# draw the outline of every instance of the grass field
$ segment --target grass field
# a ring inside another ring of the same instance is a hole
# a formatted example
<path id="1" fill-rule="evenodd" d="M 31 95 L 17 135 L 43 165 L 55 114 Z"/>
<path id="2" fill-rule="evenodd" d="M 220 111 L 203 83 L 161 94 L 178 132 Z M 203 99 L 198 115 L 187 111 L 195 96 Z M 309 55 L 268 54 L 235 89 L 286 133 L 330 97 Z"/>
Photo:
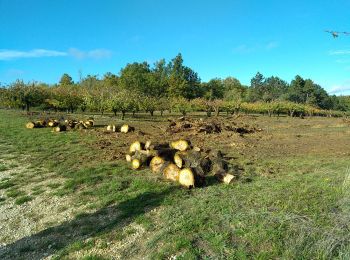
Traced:
<path id="1" fill-rule="evenodd" d="M 226 185 L 210 180 L 206 187 L 188 190 L 169 182 L 145 169 L 137 172 L 131 171 L 122 159 L 128 143 L 136 138 L 159 140 L 181 137 L 181 133 L 171 136 L 161 131 L 167 124 L 166 119 L 159 116 L 132 118 L 125 119 L 139 130 L 127 136 L 104 133 L 102 126 L 108 122 L 120 120 L 107 116 L 96 116 L 97 127 L 89 130 L 54 133 L 47 128 L 39 129 L 27 129 L 23 127 L 29 118 L 21 112 L 0 110 L 0 216 L 5 232 L 0 232 L 0 259 L 37 259 L 52 256 L 59 259 L 195 259 L 350 259 L 350 125 L 340 118 L 290 118 L 286 117 L 242 116 L 236 119 L 229 118 L 220 120 L 238 120 L 261 127 L 263 131 L 243 136 L 233 133 L 226 133 L 191 136 L 196 145 L 222 149 L 240 171 L 240 178 L 232 185 Z M 14 215 L 6 217 L 6 211 Z"/>

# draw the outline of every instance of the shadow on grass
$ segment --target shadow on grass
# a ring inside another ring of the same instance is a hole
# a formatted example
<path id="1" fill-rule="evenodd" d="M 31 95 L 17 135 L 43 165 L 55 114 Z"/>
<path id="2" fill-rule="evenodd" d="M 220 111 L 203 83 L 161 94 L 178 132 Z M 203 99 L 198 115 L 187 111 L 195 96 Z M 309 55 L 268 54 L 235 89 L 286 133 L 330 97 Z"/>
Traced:
<path id="1" fill-rule="evenodd" d="M 122 202 L 118 204 L 101 209 L 94 213 L 88 214 L 81 214 L 74 219 L 53 227 L 48 228 L 36 234 L 26 237 L 7 245 L 0 247 L 0 259 L 41 259 L 50 255 L 54 254 L 60 250 L 65 248 L 73 243 L 104 234 L 114 229 L 126 226 L 139 216 L 144 214 L 161 205 L 164 199 L 173 191 L 175 187 L 168 187 L 165 191 L 159 192 L 146 192 L 136 197 Z"/>

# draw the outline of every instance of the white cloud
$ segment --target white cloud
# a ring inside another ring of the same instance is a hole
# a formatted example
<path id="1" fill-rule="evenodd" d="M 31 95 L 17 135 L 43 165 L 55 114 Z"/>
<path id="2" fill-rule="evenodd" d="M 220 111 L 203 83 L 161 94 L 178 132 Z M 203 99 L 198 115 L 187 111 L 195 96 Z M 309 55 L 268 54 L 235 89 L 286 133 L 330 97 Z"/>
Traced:
<path id="1" fill-rule="evenodd" d="M 329 55 L 348 55 L 350 54 L 350 50 L 331 50 L 333 51 L 329 51 Z"/>
<path id="2" fill-rule="evenodd" d="M 50 57 L 67 56 L 67 54 L 68 53 L 59 51 L 42 49 L 34 49 L 29 51 L 25 51 L 11 50 L 4 49 L 0 50 L 0 60 L 8 60 L 22 58 L 33 58 L 46 57 Z"/>
<path id="3" fill-rule="evenodd" d="M 238 46 L 235 48 L 233 50 L 234 53 L 243 54 L 245 54 L 253 52 L 256 50 L 256 47 L 250 47 L 244 44 L 243 44 L 239 46 Z"/>
<path id="4" fill-rule="evenodd" d="M 333 86 L 329 92 L 331 94 L 344 94 L 342 93 L 350 91 L 350 80 L 345 81 L 343 84 Z"/>
<path id="5" fill-rule="evenodd" d="M 75 48 L 71 48 L 67 51 L 61 51 L 41 49 L 35 49 L 28 51 L 11 50 L 5 49 L 0 49 L 0 60 L 11 60 L 25 58 L 31 58 L 52 57 L 56 57 L 71 56 L 78 59 L 90 58 L 95 59 L 99 59 L 110 58 L 112 55 L 112 51 L 105 49 L 96 49 L 85 51 L 80 50 Z"/>
<path id="6" fill-rule="evenodd" d="M 279 43 L 275 41 L 271 41 L 266 44 L 258 44 L 250 46 L 246 44 L 243 44 L 238 46 L 233 49 L 233 53 L 240 54 L 246 54 L 255 52 L 260 51 L 269 51 L 279 47 Z"/>
<path id="7" fill-rule="evenodd" d="M 88 51 L 83 51 L 76 48 L 70 48 L 68 51 L 69 55 L 72 56 L 77 59 L 91 58 L 96 59 L 110 58 L 112 56 L 112 52 L 110 50 L 104 49 L 96 49 Z"/>

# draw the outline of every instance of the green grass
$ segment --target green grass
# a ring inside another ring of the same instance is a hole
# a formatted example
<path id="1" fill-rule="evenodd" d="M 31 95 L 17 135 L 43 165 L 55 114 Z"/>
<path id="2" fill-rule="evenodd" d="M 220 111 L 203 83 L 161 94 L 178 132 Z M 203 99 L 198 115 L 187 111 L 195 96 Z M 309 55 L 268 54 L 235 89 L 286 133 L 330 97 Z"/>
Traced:
<path id="1" fill-rule="evenodd" d="M 15 204 L 18 205 L 20 205 L 32 200 L 33 198 L 29 196 L 22 196 L 20 197 L 15 200 Z"/>
<path id="2" fill-rule="evenodd" d="M 0 172 L 5 171 L 7 171 L 9 168 L 6 166 L 2 164 L 0 164 Z"/>
<path id="3" fill-rule="evenodd" d="M 62 223 L 57 227 L 48 229 L 36 235 L 40 238 L 53 237 L 63 237 L 62 241 L 54 247 L 58 259 L 70 259 L 69 254 L 95 247 L 95 240 L 100 239 L 105 246 L 112 241 L 122 241 L 138 233 L 128 224 L 141 225 L 146 234 L 120 251 L 122 258 L 127 259 L 142 256 L 151 259 L 166 259 L 175 255 L 181 259 L 348 259 L 350 249 L 349 245 L 350 211 L 346 206 L 350 201 L 350 196 L 344 190 L 344 179 L 349 173 L 348 157 L 336 157 L 331 154 L 300 156 L 296 154 L 274 158 L 263 156 L 253 163 L 247 158 L 238 159 L 245 170 L 243 177 L 233 185 L 225 185 L 213 182 L 207 187 L 191 190 L 185 190 L 145 170 L 137 172 L 130 171 L 124 162 L 106 160 L 93 146 L 96 136 L 79 132 L 53 133 L 48 129 L 27 129 L 23 127 L 27 119 L 18 115 L 18 112 L 0 111 L 0 141 L 13 144 L 13 153 L 32 155 L 29 161 L 39 178 L 46 179 L 46 172 L 53 172 L 65 180 L 62 184 L 55 182 L 47 185 L 56 196 L 71 195 L 75 198 L 73 206 L 86 205 L 93 213 L 82 212 L 71 221 Z M 0 182 L 0 189 L 6 189 L 7 196 L 17 198 L 15 203 L 28 201 L 31 197 L 24 194 L 18 187 L 31 179 L 24 175 Z M 33 195 L 40 196 L 44 188 L 40 186 L 33 189 Z M 98 255 L 88 255 L 83 259 L 106 259 Z M 39 243 L 35 245 L 38 252 L 47 245 Z M 274 169 L 273 173 L 269 174 L 269 169 Z M 67 236 L 74 232 L 75 237 Z"/>

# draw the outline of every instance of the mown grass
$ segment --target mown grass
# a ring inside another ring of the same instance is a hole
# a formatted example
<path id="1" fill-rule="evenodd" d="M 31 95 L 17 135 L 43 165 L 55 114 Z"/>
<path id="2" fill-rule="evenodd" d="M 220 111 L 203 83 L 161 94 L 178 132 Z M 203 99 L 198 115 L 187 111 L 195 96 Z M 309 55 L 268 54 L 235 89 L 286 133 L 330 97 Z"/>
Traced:
<path id="1" fill-rule="evenodd" d="M 101 157 L 93 146 L 95 136 L 80 132 L 51 133 L 49 129 L 24 129 L 26 118 L 19 116 L 18 112 L 0 111 L 0 141 L 9 143 L 15 148 L 8 152 L 32 155 L 30 161 L 32 168 L 45 169 L 64 179 L 63 184 L 53 183 L 47 185 L 57 195 L 73 194 L 76 199 L 74 206 L 88 205 L 90 209 L 98 210 L 98 214 L 79 214 L 72 223 L 64 223 L 55 230 L 47 230 L 51 234 L 67 232 L 74 227 L 76 237 L 55 246 L 58 259 L 69 259 L 69 254 L 82 250 L 87 252 L 95 245 L 94 241 L 101 240 L 107 244 L 114 241 L 122 241 L 132 234 L 122 228 L 133 222 L 144 227 L 145 233 L 139 240 L 120 251 L 122 258 L 126 259 L 141 255 L 150 259 L 165 259 L 176 255 L 180 259 L 276 259 L 328 259 L 332 258 L 345 259 L 349 256 L 349 244 L 350 212 L 345 206 L 350 200 L 349 194 L 344 191 L 344 180 L 349 172 L 348 157 L 333 157 L 332 154 L 301 156 L 295 154 L 272 159 L 265 155 L 253 166 L 246 157 L 240 164 L 245 165 L 245 175 L 251 182 L 238 181 L 233 185 L 224 185 L 213 182 L 207 187 L 188 191 L 165 181 L 146 170 L 131 172 L 123 162 L 108 161 Z M 25 175 L 20 178 L 1 182 L 0 187 L 23 203 L 32 197 L 22 193 L 18 187 L 24 181 Z M 266 169 L 278 167 L 278 172 L 267 176 L 262 176 Z M 85 259 L 106 259 L 101 257 L 109 257 L 88 254 Z M 45 188 L 40 186 L 32 191 L 38 197 Z M 107 220 L 100 218 L 110 211 L 115 213 Z M 44 179 L 46 172 L 38 171 Z M 88 242 L 84 241 L 87 237 L 91 238 Z"/>

